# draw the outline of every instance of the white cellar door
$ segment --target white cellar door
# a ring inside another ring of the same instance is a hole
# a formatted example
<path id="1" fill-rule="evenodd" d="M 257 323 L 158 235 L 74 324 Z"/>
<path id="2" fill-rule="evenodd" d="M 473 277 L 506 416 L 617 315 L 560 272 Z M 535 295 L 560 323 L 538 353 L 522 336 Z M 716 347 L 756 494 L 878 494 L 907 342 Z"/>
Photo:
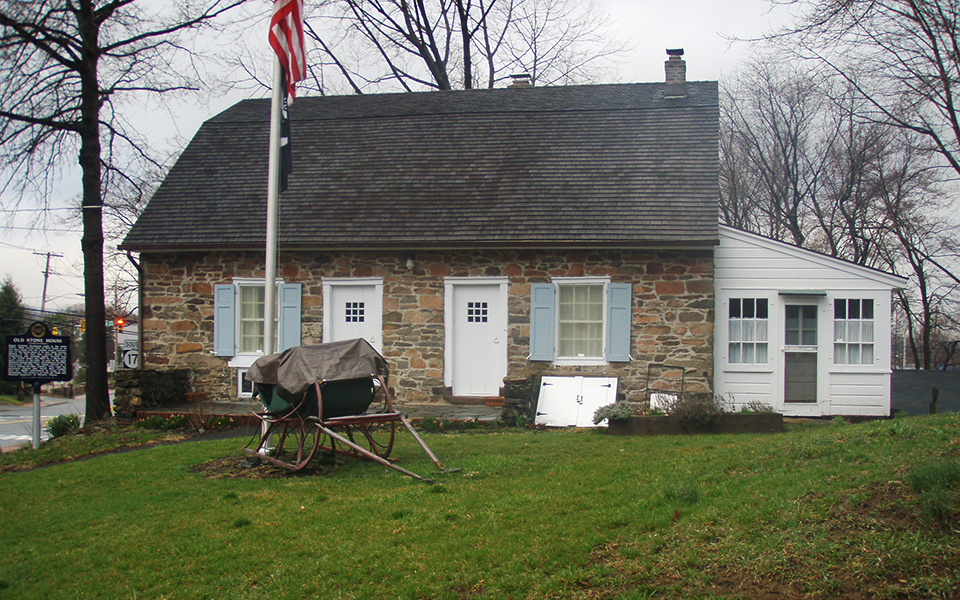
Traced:
<path id="1" fill-rule="evenodd" d="M 616 401 L 618 379 L 606 377 L 588 377 L 576 376 L 572 377 L 542 376 L 535 423 L 541 425 L 563 427 L 573 426 L 578 427 L 595 427 L 593 416 L 597 409 Z"/>

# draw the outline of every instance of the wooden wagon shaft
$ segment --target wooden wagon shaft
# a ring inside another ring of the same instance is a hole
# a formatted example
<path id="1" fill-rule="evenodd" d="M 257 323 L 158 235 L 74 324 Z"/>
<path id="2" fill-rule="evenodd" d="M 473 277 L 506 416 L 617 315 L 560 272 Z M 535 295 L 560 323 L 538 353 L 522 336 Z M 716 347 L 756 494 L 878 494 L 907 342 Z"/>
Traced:
<path id="1" fill-rule="evenodd" d="M 431 479 L 422 477 L 391 462 L 390 461 L 371 452 L 342 436 L 318 422 L 317 427 L 332 438 L 351 448 L 356 452 L 368 459 L 398 471 L 413 478 L 431 484 L 435 483 Z"/>

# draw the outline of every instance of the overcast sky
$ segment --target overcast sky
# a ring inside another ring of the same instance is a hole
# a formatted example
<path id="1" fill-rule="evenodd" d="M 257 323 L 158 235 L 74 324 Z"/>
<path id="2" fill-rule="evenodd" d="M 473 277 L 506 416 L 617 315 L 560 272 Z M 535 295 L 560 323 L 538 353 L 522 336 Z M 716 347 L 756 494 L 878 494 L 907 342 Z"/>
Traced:
<path id="1" fill-rule="evenodd" d="M 750 44 L 728 42 L 729 37 L 752 38 L 791 21 L 790 13 L 782 8 L 772 11 L 768 0 L 690 0 L 683 2 L 636 0 L 595 0 L 610 14 L 618 32 L 631 40 L 632 49 L 623 59 L 618 70 L 618 81 L 623 82 L 663 81 L 666 48 L 684 48 L 688 80 L 721 80 L 734 71 L 750 52 Z M 47 290 L 47 308 L 52 310 L 81 302 L 83 289 L 80 231 L 56 226 L 46 232 L 27 231 L 29 212 L 18 216 L 14 229 L 3 229 L 0 239 L 0 277 L 10 276 L 29 307 L 40 308 L 44 281 L 43 273 L 47 252 L 63 255 L 52 260 Z M 141 117 L 142 127 L 159 144 L 167 144 L 172 137 L 190 138 L 202 122 L 248 94 L 239 94 L 216 98 L 201 106 L 182 107 L 176 123 L 167 123 L 155 131 L 157 118 Z M 79 171 L 61 183 L 60 196 L 66 197 L 79 192 Z M 2 203 L 7 207 L 14 198 L 4 194 Z M 32 198 L 24 198 L 24 206 L 35 206 Z M 63 198 L 54 198 L 55 203 L 62 206 Z M 108 289 L 105 297 L 112 298 Z"/>

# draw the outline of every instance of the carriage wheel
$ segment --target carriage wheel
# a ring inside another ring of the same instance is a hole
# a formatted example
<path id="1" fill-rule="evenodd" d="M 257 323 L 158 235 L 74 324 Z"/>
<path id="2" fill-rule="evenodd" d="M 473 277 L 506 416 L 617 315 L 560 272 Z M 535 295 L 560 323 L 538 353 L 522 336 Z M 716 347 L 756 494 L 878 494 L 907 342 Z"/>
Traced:
<path id="1" fill-rule="evenodd" d="M 299 470 L 307 466 L 313 459 L 322 442 L 326 436 L 312 423 L 300 421 L 284 421 L 277 427 L 271 426 L 267 433 L 273 433 L 275 446 L 271 456 L 287 468 L 294 470 Z M 261 442 L 261 448 L 264 444 L 266 437 Z"/>
<path id="2" fill-rule="evenodd" d="M 362 435 L 362 439 L 358 443 L 366 446 L 372 452 L 382 458 L 388 458 L 392 450 L 396 429 L 396 422 L 392 421 L 388 423 L 372 424 L 361 424 L 356 427 Z"/>

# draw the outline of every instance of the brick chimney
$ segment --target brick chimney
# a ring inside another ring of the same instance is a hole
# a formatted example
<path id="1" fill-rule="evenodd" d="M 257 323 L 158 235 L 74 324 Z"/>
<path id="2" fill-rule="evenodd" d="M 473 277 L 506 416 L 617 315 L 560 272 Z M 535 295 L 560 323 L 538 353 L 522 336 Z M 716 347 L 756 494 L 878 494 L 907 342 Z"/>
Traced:
<path id="1" fill-rule="evenodd" d="M 510 88 L 525 87 L 531 87 L 532 83 L 531 78 L 529 74 L 513 74 L 509 76 L 514 80 L 508 87 Z"/>
<path id="2" fill-rule="evenodd" d="M 664 94 L 665 98 L 681 98 L 686 97 L 686 64 L 682 57 L 684 53 L 684 49 L 666 49 L 669 58 L 665 63 L 665 68 L 666 86 Z"/>

